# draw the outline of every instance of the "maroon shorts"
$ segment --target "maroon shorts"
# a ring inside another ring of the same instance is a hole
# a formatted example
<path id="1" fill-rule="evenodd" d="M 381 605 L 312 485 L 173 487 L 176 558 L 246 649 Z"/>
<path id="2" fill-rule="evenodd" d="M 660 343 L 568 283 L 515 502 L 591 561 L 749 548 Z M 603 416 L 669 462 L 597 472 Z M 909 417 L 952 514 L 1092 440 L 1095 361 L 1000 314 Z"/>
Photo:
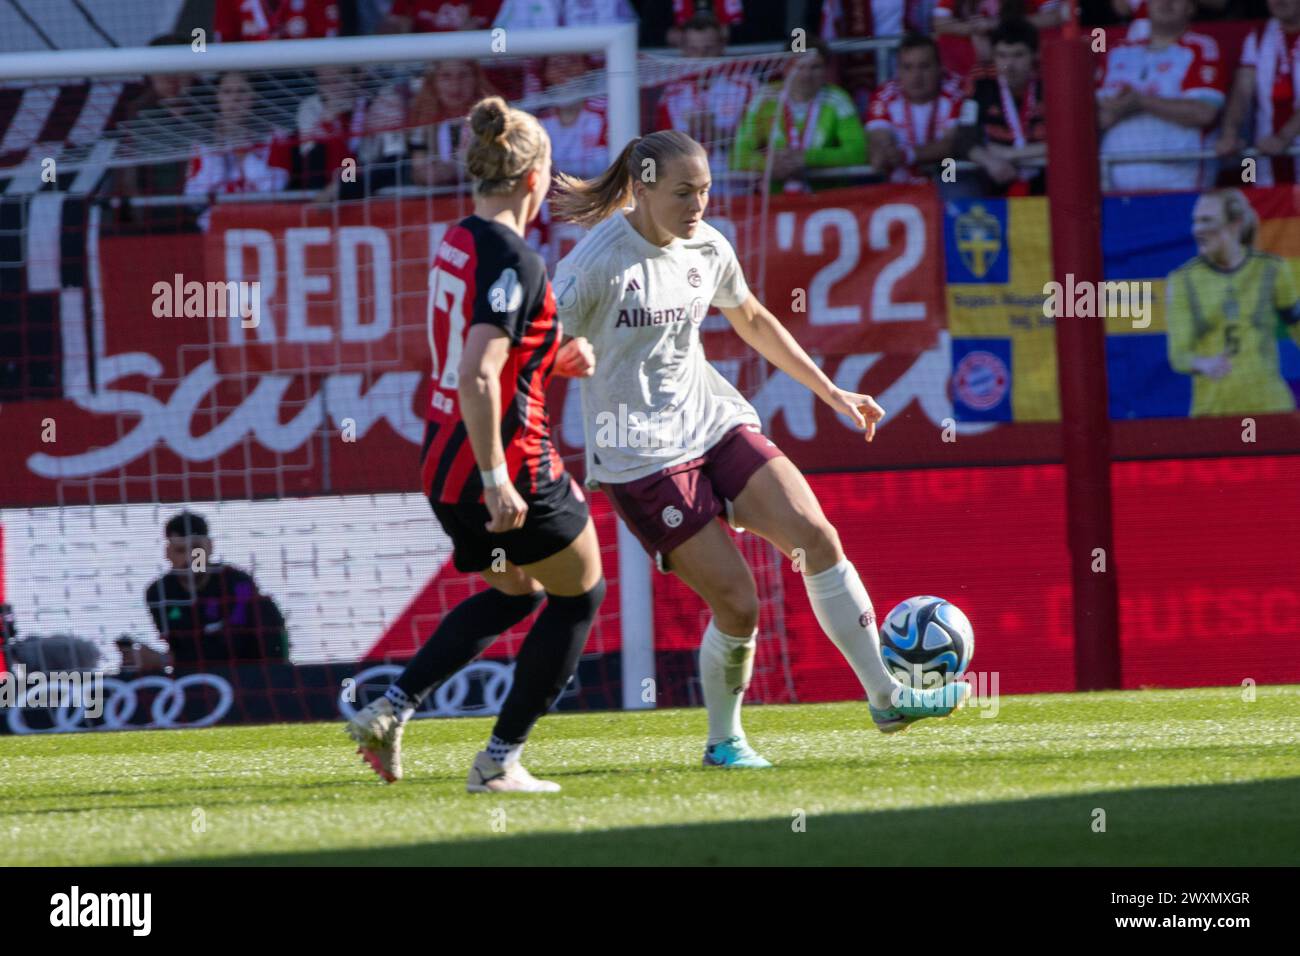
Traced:
<path id="1" fill-rule="evenodd" d="M 601 483 L 601 487 L 624 522 L 655 560 L 660 571 L 667 571 L 665 557 L 719 516 L 729 515 L 730 507 L 755 472 L 769 460 L 783 456 L 783 452 L 764 436 L 759 426 L 743 424 L 731 429 L 701 457 L 669 467 L 638 480 L 622 483 Z"/>

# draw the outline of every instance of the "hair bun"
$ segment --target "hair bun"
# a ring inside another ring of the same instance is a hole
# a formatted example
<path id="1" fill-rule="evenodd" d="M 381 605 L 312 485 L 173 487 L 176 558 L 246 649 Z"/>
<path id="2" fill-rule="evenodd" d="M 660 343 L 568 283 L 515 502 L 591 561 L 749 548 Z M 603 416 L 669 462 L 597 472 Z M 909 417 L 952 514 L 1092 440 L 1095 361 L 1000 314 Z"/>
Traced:
<path id="1" fill-rule="evenodd" d="M 475 105 L 469 117 L 471 131 L 482 143 L 495 143 L 502 139 L 506 132 L 509 121 L 507 102 L 500 97 L 488 97 Z"/>

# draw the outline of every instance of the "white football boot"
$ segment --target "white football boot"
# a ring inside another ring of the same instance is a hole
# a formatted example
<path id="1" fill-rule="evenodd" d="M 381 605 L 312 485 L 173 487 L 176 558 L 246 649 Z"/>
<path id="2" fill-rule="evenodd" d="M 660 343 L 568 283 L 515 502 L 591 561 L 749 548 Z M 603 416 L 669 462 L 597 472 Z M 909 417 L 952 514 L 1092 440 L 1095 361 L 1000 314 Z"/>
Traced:
<path id="1" fill-rule="evenodd" d="M 477 755 L 468 775 L 467 792 L 473 793 L 492 792 L 511 792 L 544 793 L 558 792 L 562 789 L 558 783 L 536 779 L 518 762 L 504 768 L 485 751 L 480 751 Z"/>
<path id="2" fill-rule="evenodd" d="M 400 719 L 395 705 L 386 697 L 380 697 L 355 714 L 346 724 L 346 732 L 358 745 L 357 751 L 382 779 L 389 783 L 399 781 L 402 776 L 400 744 L 404 725 Z"/>

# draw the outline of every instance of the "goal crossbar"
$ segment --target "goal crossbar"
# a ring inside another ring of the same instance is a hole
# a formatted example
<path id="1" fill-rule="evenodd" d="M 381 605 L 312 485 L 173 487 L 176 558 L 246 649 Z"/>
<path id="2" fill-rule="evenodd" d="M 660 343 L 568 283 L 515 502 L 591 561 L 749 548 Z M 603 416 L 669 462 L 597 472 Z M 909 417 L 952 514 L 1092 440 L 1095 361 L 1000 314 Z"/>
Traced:
<path id="1" fill-rule="evenodd" d="M 0 57 L 0 82 L 57 80 L 61 79 L 296 69 L 363 64 L 389 64 L 422 60 L 514 58 L 602 51 L 606 59 L 607 94 L 609 98 L 608 137 L 610 159 L 616 157 L 626 142 L 640 133 L 637 79 L 637 25 L 632 23 L 600 26 L 570 27 L 558 30 L 495 30 L 269 41 L 250 43 L 210 43 L 201 52 L 184 45 L 5 54 Z"/>

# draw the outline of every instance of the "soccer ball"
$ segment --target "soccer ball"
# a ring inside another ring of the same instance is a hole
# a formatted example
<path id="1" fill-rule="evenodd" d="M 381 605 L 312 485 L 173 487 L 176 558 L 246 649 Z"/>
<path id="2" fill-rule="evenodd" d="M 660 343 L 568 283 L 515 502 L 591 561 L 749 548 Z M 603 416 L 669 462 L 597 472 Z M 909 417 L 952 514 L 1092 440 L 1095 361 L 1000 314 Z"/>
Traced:
<path id="1" fill-rule="evenodd" d="M 917 689 L 939 686 L 957 678 L 967 670 L 973 657 L 974 641 L 973 629 L 965 614 L 953 604 L 934 596 L 916 596 L 903 601 L 890 612 L 880 629 L 882 658 L 894 677 L 902 683 Z"/>

